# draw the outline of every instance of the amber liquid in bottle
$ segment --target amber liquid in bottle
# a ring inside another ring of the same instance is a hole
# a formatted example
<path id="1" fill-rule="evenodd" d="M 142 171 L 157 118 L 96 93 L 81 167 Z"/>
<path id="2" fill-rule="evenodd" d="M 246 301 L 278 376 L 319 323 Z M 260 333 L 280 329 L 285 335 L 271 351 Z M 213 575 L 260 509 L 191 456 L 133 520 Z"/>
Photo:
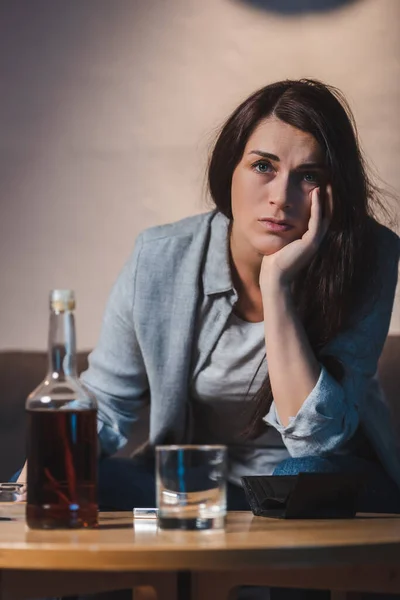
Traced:
<path id="1" fill-rule="evenodd" d="M 68 290 L 53 291 L 50 300 L 49 359 L 49 371 L 44 381 L 28 398 L 26 406 L 28 421 L 28 440 L 27 499 L 26 516 L 28 527 L 35 529 L 95 528 L 98 523 L 97 484 L 97 407 L 95 398 L 83 387 L 78 378 L 75 363 L 75 329 L 73 313 L 75 306 L 73 293 Z"/>
<path id="2" fill-rule="evenodd" d="M 29 463 L 27 521 L 30 528 L 70 528 L 93 527 L 97 526 L 97 461 L 92 449 L 97 443 L 97 434 L 96 425 L 97 415 L 95 410 L 77 411 L 67 410 L 28 410 L 29 446 Z"/>

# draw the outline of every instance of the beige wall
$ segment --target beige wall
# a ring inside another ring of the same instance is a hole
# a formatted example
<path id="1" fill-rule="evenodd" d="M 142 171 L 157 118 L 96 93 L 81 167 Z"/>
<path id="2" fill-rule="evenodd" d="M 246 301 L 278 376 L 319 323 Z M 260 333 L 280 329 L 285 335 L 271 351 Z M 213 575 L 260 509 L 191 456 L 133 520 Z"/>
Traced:
<path id="1" fill-rule="evenodd" d="M 180 218 L 206 209 L 203 191 L 203 174 L 208 145 L 218 124 L 239 101 L 256 88 L 279 78 L 313 76 L 341 87 L 353 106 L 366 152 L 388 183 L 400 190 L 400 141 L 399 126 L 400 86 L 399 42 L 400 2 L 396 0 L 360 0 L 334 12 L 296 18 L 255 10 L 235 0 L 3 0 L 0 9 L 0 283 L 1 287 L 0 348 L 43 348 L 47 340 L 47 293 L 51 287 L 74 287 L 78 298 L 78 339 L 81 349 L 96 343 L 107 294 L 139 231 L 144 227 Z M 392 321 L 392 331 L 400 331 L 400 312 L 397 308 Z"/>

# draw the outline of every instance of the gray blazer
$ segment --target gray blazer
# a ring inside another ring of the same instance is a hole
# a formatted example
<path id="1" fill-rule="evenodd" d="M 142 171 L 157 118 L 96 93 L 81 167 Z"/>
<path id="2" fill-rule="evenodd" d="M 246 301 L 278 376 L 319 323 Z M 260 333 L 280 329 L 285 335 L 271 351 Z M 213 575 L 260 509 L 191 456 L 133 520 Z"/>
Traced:
<path id="1" fill-rule="evenodd" d="M 150 403 L 149 444 L 174 443 L 189 443 L 191 439 L 191 421 L 189 390 L 190 380 L 205 362 L 227 321 L 237 299 L 230 272 L 228 246 L 228 220 L 219 212 L 211 212 L 147 230 L 139 235 L 132 255 L 125 265 L 112 290 L 105 313 L 99 343 L 89 358 L 89 368 L 82 376 L 83 383 L 96 394 L 99 410 L 99 438 L 103 453 L 112 454 L 126 443 L 143 407 Z M 343 452 L 361 423 L 387 470 L 400 486 L 400 455 L 383 395 L 375 377 L 378 361 L 388 331 L 396 286 L 399 251 L 399 238 L 384 226 L 376 226 L 382 252 L 380 272 L 384 284 L 375 303 L 355 316 L 352 328 L 338 336 L 323 350 L 339 357 L 347 373 L 340 384 L 323 368 L 318 382 L 294 419 L 285 428 L 280 422 L 273 403 L 265 420 L 279 431 L 291 456 L 319 455 Z M 196 356 L 194 340 L 202 335 L 203 356 Z"/>

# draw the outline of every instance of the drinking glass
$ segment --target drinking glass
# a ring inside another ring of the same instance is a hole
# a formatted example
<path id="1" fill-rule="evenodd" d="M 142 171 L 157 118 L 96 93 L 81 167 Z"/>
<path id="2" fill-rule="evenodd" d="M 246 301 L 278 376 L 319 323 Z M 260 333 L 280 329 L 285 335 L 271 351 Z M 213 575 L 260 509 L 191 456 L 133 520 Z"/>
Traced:
<path id="1" fill-rule="evenodd" d="M 163 529 L 199 530 L 208 529 L 219 529 L 224 527 L 226 514 L 226 487 L 227 453 L 226 446 L 218 445 L 172 445 L 156 447 L 156 473 L 158 520 L 159 527 Z"/>

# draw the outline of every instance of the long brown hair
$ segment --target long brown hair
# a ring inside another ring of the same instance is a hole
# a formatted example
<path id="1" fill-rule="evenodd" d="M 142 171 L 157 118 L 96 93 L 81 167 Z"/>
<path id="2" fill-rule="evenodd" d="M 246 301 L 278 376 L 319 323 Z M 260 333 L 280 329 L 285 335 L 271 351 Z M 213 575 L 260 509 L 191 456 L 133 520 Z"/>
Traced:
<path id="1" fill-rule="evenodd" d="M 231 115 L 221 129 L 211 156 L 208 171 L 208 185 L 211 196 L 218 210 L 231 219 L 231 183 L 234 170 L 241 159 L 248 139 L 260 121 L 272 115 L 297 128 L 313 135 L 323 149 L 333 191 L 333 208 L 330 226 L 317 254 L 295 283 L 294 294 L 297 307 L 315 355 L 339 382 L 345 371 L 337 358 L 320 355 L 323 347 L 350 323 L 354 309 L 359 308 L 367 296 L 372 301 L 370 290 L 378 290 L 379 282 L 371 286 L 371 274 L 377 275 L 377 248 L 375 243 L 376 207 L 384 209 L 378 189 L 370 180 L 360 147 L 354 117 L 344 97 L 337 89 L 315 80 L 302 79 L 281 81 L 262 88 L 245 100 Z M 255 406 L 252 427 L 254 432 L 271 405 L 272 393 L 268 375 L 254 398 Z"/>

